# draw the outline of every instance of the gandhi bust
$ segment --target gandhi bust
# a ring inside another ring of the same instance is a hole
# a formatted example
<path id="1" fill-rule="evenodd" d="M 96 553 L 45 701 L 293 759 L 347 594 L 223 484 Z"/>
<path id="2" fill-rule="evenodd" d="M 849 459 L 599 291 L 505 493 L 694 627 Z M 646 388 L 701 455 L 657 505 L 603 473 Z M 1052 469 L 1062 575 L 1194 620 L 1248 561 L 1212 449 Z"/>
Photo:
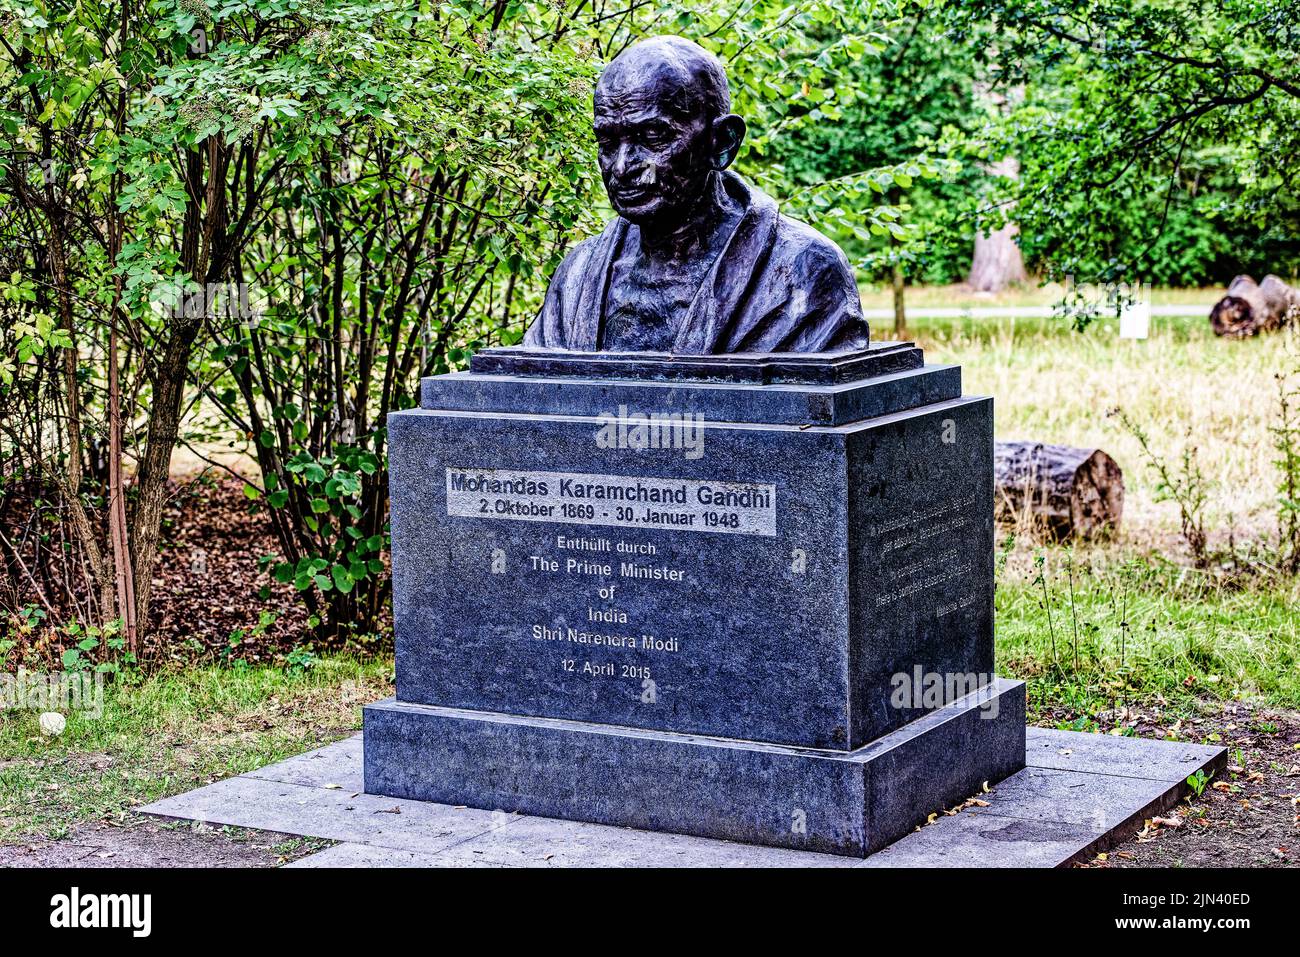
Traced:
<path id="1" fill-rule="evenodd" d="M 542 310 L 526 334 L 525 346 L 555 349 L 689 354 L 811 352 L 865 348 L 869 338 L 854 277 L 845 256 L 834 243 L 809 227 L 780 215 L 774 201 L 729 170 L 747 131 L 742 118 L 730 112 L 730 95 L 722 63 L 701 47 L 680 37 L 660 36 L 631 45 L 604 69 L 594 94 L 594 122 L 599 164 L 608 197 L 618 216 L 599 234 L 572 249 L 552 277 Z"/>

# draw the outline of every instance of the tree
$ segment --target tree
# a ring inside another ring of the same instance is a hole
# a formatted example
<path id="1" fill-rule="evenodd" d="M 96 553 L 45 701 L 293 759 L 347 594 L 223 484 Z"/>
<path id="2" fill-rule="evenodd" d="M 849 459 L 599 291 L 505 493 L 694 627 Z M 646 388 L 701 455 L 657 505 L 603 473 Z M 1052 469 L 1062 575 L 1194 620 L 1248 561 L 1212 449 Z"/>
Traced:
<path id="1" fill-rule="evenodd" d="M 565 248 L 597 229 L 607 214 L 592 155 L 589 100 L 598 66 L 639 35 L 670 30 L 698 38 L 729 62 L 735 103 L 752 123 L 747 164 L 781 197 L 788 182 L 764 160 L 774 138 L 833 115 L 845 67 L 871 53 L 865 18 L 893 9 L 885 0 L 866 10 L 855 0 L 789 5 L 763 0 L 730 3 L 588 2 L 265 0 L 157 0 L 149 6 L 0 0 L 5 22 L 0 101 L 7 144 L 0 160 L 0 228 L 7 262 L 0 297 L 15 321 L 3 332 L 18 358 L 1 366 L 0 473 L 38 479 L 30 500 L 42 504 L 45 484 L 53 482 L 85 565 L 90 602 L 73 562 L 27 539 L 4 546 L 6 568 L 29 570 L 27 593 L 51 599 L 34 557 L 58 569 L 59 611 L 107 623 L 135 616 L 146 632 L 172 449 L 218 436 L 256 457 L 256 476 L 244 476 L 251 509 L 265 509 L 279 546 L 263 563 L 276 578 L 298 587 L 321 642 L 363 639 L 377 630 L 388 591 L 386 414 L 415 404 L 420 376 L 458 368 L 483 344 L 517 342 Z M 901 177 L 867 170 L 851 184 L 824 184 L 795 196 L 833 228 L 850 220 L 839 203 L 869 179 L 878 192 Z M 886 234 L 903 229 L 897 207 L 860 205 L 852 228 Z"/>
<path id="2" fill-rule="evenodd" d="M 1016 223 L 1010 220 L 1009 215 L 1001 224 L 988 231 L 976 229 L 971 267 L 966 280 L 971 289 L 981 292 L 998 292 L 1011 284 L 1027 281 L 1028 277 L 1018 239 L 1019 229 Z M 1013 183 L 1019 179 L 1019 164 L 1014 158 L 1004 157 L 988 168 L 991 175 L 1002 178 Z"/>
<path id="3" fill-rule="evenodd" d="M 1279 271 L 1278 257 L 1297 263 L 1295 243 L 1277 243 L 1277 236 L 1295 236 L 1300 215 L 1295 193 L 1300 167 L 1300 78 L 1295 74 L 1294 52 L 1300 39 L 1300 7 L 1289 0 L 1232 0 L 1214 5 L 1165 0 L 1137 4 L 1108 0 L 947 0 L 944 19 L 959 36 L 996 24 L 999 40 L 997 83 L 1001 89 L 1026 88 L 1025 102 L 988 136 L 993 148 L 1021 158 L 1021 183 L 1001 198 L 1015 201 L 1028 251 L 1041 260 L 1048 275 L 1107 280 L 1150 278 L 1187 247 L 1189 230 L 1199 243 L 1214 243 L 1209 229 L 1234 233 L 1274 260 L 1271 271 Z M 1203 201 L 1206 182 L 1218 183 L 1212 202 Z M 1173 242 L 1162 241 L 1171 224 L 1182 234 Z"/>
<path id="4" fill-rule="evenodd" d="M 848 182 L 866 174 L 865 194 L 875 187 L 899 216 L 892 229 L 841 229 L 836 235 L 864 275 L 893 283 L 895 293 L 895 334 L 907 334 L 902 288 L 906 279 L 957 282 L 968 262 L 970 233 L 969 212 L 986 174 L 974 163 L 959 164 L 947 158 L 952 142 L 975 132 L 980 126 L 979 85 L 983 72 L 983 41 L 954 42 L 931 9 L 910 6 L 905 17 L 874 21 L 876 55 L 857 60 L 851 68 L 837 115 L 782 136 L 773 149 L 773 160 L 790 180 L 814 193 L 825 183 Z M 843 197 L 848 214 L 869 202 L 862 194 Z"/>

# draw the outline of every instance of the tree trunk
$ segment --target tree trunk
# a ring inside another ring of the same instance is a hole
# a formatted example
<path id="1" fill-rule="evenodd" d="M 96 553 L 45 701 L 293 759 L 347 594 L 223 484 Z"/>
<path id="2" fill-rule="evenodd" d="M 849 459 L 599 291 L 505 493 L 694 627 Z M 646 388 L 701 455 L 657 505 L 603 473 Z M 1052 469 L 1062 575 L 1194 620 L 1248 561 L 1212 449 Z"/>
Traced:
<path id="1" fill-rule="evenodd" d="M 1213 308 L 1209 318 L 1215 335 L 1233 338 L 1243 338 L 1278 329 L 1293 321 L 1300 312 L 1300 292 L 1289 286 L 1274 275 L 1269 275 L 1258 285 L 1250 276 L 1241 275 L 1234 278 L 1225 295 Z"/>
<path id="2" fill-rule="evenodd" d="M 121 276 L 115 277 L 116 287 L 113 305 L 109 309 L 110 339 L 108 356 L 109 444 L 109 475 L 108 488 L 109 536 L 113 558 L 117 605 L 127 648 L 132 654 L 137 652 L 136 603 L 133 568 L 129 543 L 122 464 L 122 423 L 120 405 L 120 374 L 117 367 L 119 354 L 118 341 L 119 306 L 121 299 Z"/>
<path id="3" fill-rule="evenodd" d="M 1011 221 L 1001 228 L 986 235 L 981 229 L 976 232 L 971 268 L 966 282 L 973 290 L 983 292 L 998 292 L 1010 284 L 1028 281 L 1028 276 L 1020 248 L 1015 239 L 1018 234 L 1018 226 Z M 1019 176 L 1019 162 L 1013 158 L 1005 158 L 989 168 L 991 174 L 1017 180 Z"/>
<path id="4" fill-rule="evenodd" d="M 901 340 L 905 339 L 908 333 L 906 320 L 904 274 L 901 264 L 896 263 L 893 267 L 892 281 L 893 291 L 894 327 L 895 338 Z"/>
<path id="5" fill-rule="evenodd" d="M 177 444 L 190 358 L 203 327 L 204 315 L 192 315 L 186 307 L 171 325 L 154 370 L 145 449 L 136 474 L 137 498 L 130 516 L 129 538 L 133 543 L 133 572 L 136 606 L 135 626 L 138 638 L 143 638 L 150 629 L 149 610 L 153 584 L 152 574 L 157 561 L 172 451 Z M 219 279 L 229 267 L 224 257 L 229 252 L 228 215 L 225 178 L 232 150 L 211 137 L 205 146 L 206 153 L 193 151 L 187 155 L 186 175 L 188 197 L 181 237 L 181 267 L 199 286 Z M 207 297 L 199 312 L 207 312 Z"/>
<path id="6" fill-rule="evenodd" d="M 49 260 L 63 327 L 73 347 L 63 350 L 64 395 L 66 416 L 66 459 L 62 474 L 56 462 L 49 464 L 50 476 L 60 489 L 75 535 L 85 554 L 92 586 L 98 592 L 98 625 L 107 626 L 115 617 L 114 583 L 106 560 L 99 546 L 96 524 L 81 499 L 84 455 L 82 438 L 81 397 L 78 379 L 79 345 L 73 309 L 73 293 L 67 266 L 65 238 L 68 216 L 55 193 L 53 178 L 48 177 L 45 186 L 46 210 L 50 225 L 48 240 Z M 46 157 L 53 156 L 47 148 Z"/>
<path id="7" fill-rule="evenodd" d="M 995 512 L 998 520 L 1041 531 L 1059 540 L 1073 536 L 1084 538 L 1119 530 L 1123 510 L 1124 488 L 1122 471 L 1109 455 L 1099 449 L 1085 449 L 1031 442 L 996 442 L 995 447 Z"/>
<path id="8" fill-rule="evenodd" d="M 137 654 L 136 602 L 133 565 L 130 549 L 123 471 L 121 397 L 119 361 L 119 330 L 122 318 L 123 276 L 119 273 L 114 276 L 114 294 L 108 313 L 109 324 L 108 377 L 109 474 L 108 482 L 109 536 L 113 553 L 117 603 L 127 648 L 131 654 Z M 116 203 L 109 225 L 108 260 L 115 261 L 120 253 L 125 235 L 125 217 Z M 128 89 L 123 85 L 119 88 L 114 130 L 120 138 L 125 128 Z M 119 49 L 125 49 L 130 15 L 129 4 L 124 0 L 121 8 L 118 39 Z M 123 174 L 115 171 L 111 183 L 113 197 L 119 197 L 123 190 Z"/>
<path id="9" fill-rule="evenodd" d="M 905 276 L 902 258 L 902 242 L 897 236 L 891 236 L 890 242 L 895 258 L 891 271 L 892 287 L 892 299 L 894 318 L 894 335 L 897 340 L 905 340 L 907 336 L 907 329 L 905 303 Z M 901 188 L 895 187 L 890 191 L 890 203 L 895 206 L 901 206 L 903 201 Z"/>

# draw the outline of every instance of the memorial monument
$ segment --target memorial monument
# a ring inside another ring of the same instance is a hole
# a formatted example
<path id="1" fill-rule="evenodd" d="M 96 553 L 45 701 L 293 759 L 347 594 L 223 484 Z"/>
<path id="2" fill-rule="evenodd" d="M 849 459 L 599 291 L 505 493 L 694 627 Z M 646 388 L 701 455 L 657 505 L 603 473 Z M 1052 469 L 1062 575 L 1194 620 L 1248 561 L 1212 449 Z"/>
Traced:
<path id="1" fill-rule="evenodd" d="M 870 343 L 851 269 L 837 246 L 810 228 L 781 216 L 772 201 L 728 170 L 745 136 L 718 60 L 688 40 L 662 36 L 628 47 L 602 74 L 593 100 L 600 167 L 616 218 L 600 235 L 577 245 L 558 269 L 522 347 L 480 351 L 468 371 L 423 379 L 420 408 L 389 416 L 397 695 L 364 710 L 365 787 L 368 793 L 863 856 L 1025 765 L 1024 686 L 993 677 L 993 443 L 991 399 L 962 396 L 959 367 L 927 365 L 912 343 Z"/>

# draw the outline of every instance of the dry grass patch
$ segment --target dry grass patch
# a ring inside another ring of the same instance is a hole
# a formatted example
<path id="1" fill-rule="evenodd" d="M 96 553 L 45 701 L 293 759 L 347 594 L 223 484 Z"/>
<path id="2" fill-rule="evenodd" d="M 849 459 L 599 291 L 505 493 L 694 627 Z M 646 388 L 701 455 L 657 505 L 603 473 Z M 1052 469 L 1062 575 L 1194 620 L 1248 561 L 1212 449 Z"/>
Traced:
<path id="1" fill-rule="evenodd" d="M 1121 340 L 1109 321 L 1077 334 L 1060 319 L 919 320 L 914 334 L 932 362 L 961 364 L 967 393 L 993 395 L 997 436 L 1007 439 L 1025 439 L 1105 449 L 1124 469 L 1126 490 L 1124 538 L 1137 544 L 1166 545 L 1178 531 L 1178 509 L 1160 498 L 1157 479 L 1147 464 L 1138 441 L 1109 411 L 1120 408 L 1149 435 L 1154 453 L 1173 464 L 1187 447 L 1196 449 L 1196 460 L 1208 481 L 1207 524 L 1222 540 L 1234 526 L 1240 539 L 1273 531 L 1277 480 L 1270 427 L 1277 415 L 1277 373 L 1300 369 L 1300 346 L 1294 333 L 1229 342 L 1215 338 L 1204 320 L 1156 317 L 1149 340 Z"/>

